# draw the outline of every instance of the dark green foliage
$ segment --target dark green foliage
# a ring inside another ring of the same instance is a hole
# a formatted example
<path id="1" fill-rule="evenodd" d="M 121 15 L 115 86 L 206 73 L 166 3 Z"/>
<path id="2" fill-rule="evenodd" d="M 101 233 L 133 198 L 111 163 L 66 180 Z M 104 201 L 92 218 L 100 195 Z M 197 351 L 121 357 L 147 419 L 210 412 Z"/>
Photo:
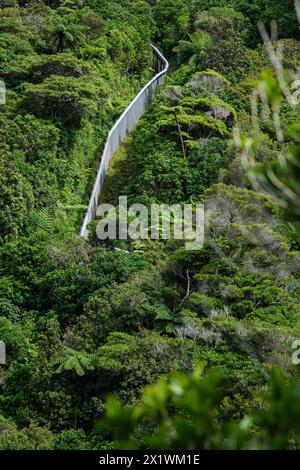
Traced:
<path id="1" fill-rule="evenodd" d="M 89 444 L 87 441 L 84 431 L 80 430 L 71 429 L 69 430 L 65 430 L 58 434 L 55 440 L 55 447 L 54 445 L 55 450 L 86 450 L 89 448 Z"/>
<path id="2" fill-rule="evenodd" d="M 53 434 L 46 428 L 39 427 L 33 423 L 26 428 L 19 430 L 8 420 L 7 421 L 2 415 L 0 418 L 0 432 L 1 436 L 0 447 L 1 450 L 18 450 L 22 449 L 27 450 L 49 450 L 53 448 L 54 438 Z"/>
<path id="3" fill-rule="evenodd" d="M 85 43 L 84 30 L 83 26 L 76 22 L 77 18 L 74 14 L 68 12 L 68 10 L 59 9 L 58 12 L 62 14 L 50 15 L 43 32 L 47 52 L 56 53 L 60 53 L 66 50 L 66 49 L 78 51 Z"/>
<path id="4" fill-rule="evenodd" d="M 16 167 L 13 162 L 8 161 L 7 157 L 3 156 L 2 155 L 0 163 L 0 217 L 0 236 L 4 237 L 8 235 L 21 235 L 28 225 L 28 214 L 31 210 L 33 205 L 33 195 L 30 185 Z"/>
<path id="5" fill-rule="evenodd" d="M 278 20 L 280 41 L 275 45 L 283 48 L 283 66 L 289 69 L 288 85 L 299 65 L 299 35 L 292 1 L 196 0 L 123 1 L 92 0 L 87 3 L 51 1 L 34 3 L 23 0 L 11 8 L 0 9 L 0 78 L 6 82 L 7 105 L 0 105 L 0 338 L 7 346 L 7 364 L 0 369 L 0 449 L 70 449 L 74 450 L 129 448 L 158 449 L 283 449 L 299 447 L 299 410 L 298 370 L 291 360 L 293 341 L 300 336 L 299 235 L 295 222 L 299 222 L 299 109 L 286 103 L 257 29 L 257 20 L 268 22 L 275 16 Z M 162 47 L 171 64 L 170 74 L 150 108 L 116 156 L 102 195 L 102 202 L 117 203 L 119 194 L 128 195 L 128 203 L 205 203 L 205 243 L 201 250 L 186 250 L 182 240 L 121 240 L 103 243 L 93 234 L 86 242 L 78 234 L 108 130 L 132 98 L 152 74 L 150 41 Z M 253 128 L 250 97 L 258 80 L 270 103 L 270 115 L 263 116 L 261 102 L 258 106 L 259 136 Z M 284 143 L 278 140 L 278 127 L 272 118 L 279 104 Z M 256 158 L 250 174 L 245 157 Z M 203 376 L 193 370 L 198 363 L 204 364 Z M 106 404 L 106 394 L 114 396 Z"/>
<path id="6" fill-rule="evenodd" d="M 160 43 L 167 54 L 170 55 L 173 48 L 182 37 L 182 35 L 186 36 L 189 23 L 189 10 L 187 2 L 183 0 L 176 1 L 172 0 L 157 0 L 154 10 L 154 15 L 157 27 L 157 38 Z"/>
<path id="7" fill-rule="evenodd" d="M 114 431 L 119 440 L 119 446 L 124 449 L 136 449 L 145 446 L 150 449 L 188 449 L 192 450 L 207 449 L 225 449 L 229 450 L 242 449 L 260 450 L 265 449 L 271 450 L 288 449 L 294 445 L 299 446 L 299 424 L 296 418 L 299 413 L 299 384 L 287 384 L 278 369 L 273 369 L 270 380 L 270 393 L 264 396 L 264 409 L 251 416 L 246 416 L 240 421 L 226 421 L 220 420 L 220 412 L 225 404 L 222 400 L 221 381 L 222 375 L 216 371 L 210 371 L 208 375 L 202 378 L 198 368 L 192 376 L 180 375 L 173 375 L 166 380 L 162 380 L 154 386 L 145 389 L 142 399 L 142 403 L 128 408 L 123 408 L 117 400 L 110 398 L 107 403 L 107 416 L 104 422 L 106 426 Z M 140 435 L 141 423 L 147 423 L 144 434 Z M 149 420 L 152 424 L 153 433 L 146 433 L 149 426 Z"/>
<path id="8" fill-rule="evenodd" d="M 295 138 L 297 143 L 291 144 L 288 153 L 270 164 L 265 164 L 257 168 L 253 168 L 252 173 L 255 178 L 257 178 L 263 188 L 278 199 L 279 203 L 283 208 L 285 218 L 289 221 L 299 224 L 300 212 L 300 197 L 299 188 L 300 166 L 300 147 L 299 143 L 300 131 L 300 127 L 298 123 L 290 131 L 291 136 Z"/>
<path id="9" fill-rule="evenodd" d="M 248 34 L 248 40 L 251 45 L 255 45 L 260 42 L 260 38 L 257 32 L 257 25 L 259 21 L 268 24 L 274 19 L 278 24 L 280 37 L 295 37 L 295 35 L 299 36 L 297 19 L 295 13 L 293 0 L 286 0 L 282 1 L 272 0 L 254 0 L 250 2 L 246 0 L 195 0 L 192 2 L 194 11 L 206 9 L 213 7 L 228 7 L 240 12 L 249 20 L 250 26 Z"/>
<path id="10" fill-rule="evenodd" d="M 96 111 L 95 101 L 97 98 L 96 89 L 91 88 L 86 82 L 80 83 L 77 79 L 71 78 L 64 78 L 53 75 L 52 77 L 46 78 L 42 84 L 32 85 L 27 86 L 25 90 L 22 106 L 33 111 L 33 113 L 40 117 L 55 119 L 60 119 L 65 127 L 80 127 L 81 119 Z"/>

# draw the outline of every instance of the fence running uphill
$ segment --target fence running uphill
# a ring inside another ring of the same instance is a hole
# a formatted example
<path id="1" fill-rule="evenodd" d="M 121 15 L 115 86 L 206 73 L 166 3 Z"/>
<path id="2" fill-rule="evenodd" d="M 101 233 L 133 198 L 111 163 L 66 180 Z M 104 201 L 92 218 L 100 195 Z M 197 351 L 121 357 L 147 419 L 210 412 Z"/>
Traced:
<path id="1" fill-rule="evenodd" d="M 83 238 L 88 238 L 88 225 L 95 216 L 105 177 L 108 171 L 109 165 L 112 157 L 123 142 L 126 137 L 137 123 L 139 119 L 147 109 L 153 99 L 156 88 L 163 82 L 169 66 L 168 62 L 157 48 L 151 44 L 154 56 L 154 64 L 155 76 L 143 87 L 116 122 L 110 130 L 107 138 L 101 160 L 87 210 L 81 227 L 80 234 Z"/>

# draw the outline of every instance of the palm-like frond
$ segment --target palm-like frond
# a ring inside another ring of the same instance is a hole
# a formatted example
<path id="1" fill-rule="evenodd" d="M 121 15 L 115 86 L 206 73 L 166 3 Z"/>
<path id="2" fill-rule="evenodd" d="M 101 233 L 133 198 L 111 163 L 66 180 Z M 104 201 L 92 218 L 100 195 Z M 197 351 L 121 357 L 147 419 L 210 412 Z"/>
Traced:
<path id="1" fill-rule="evenodd" d="M 62 355 L 53 361 L 53 366 L 58 366 L 54 373 L 60 374 L 66 371 L 71 371 L 75 372 L 79 376 L 83 376 L 87 370 L 94 370 L 95 366 L 96 359 L 95 355 L 88 354 L 83 352 L 76 351 L 70 348 L 66 347 L 64 350 Z"/>
<path id="2" fill-rule="evenodd" d="M 46 207 L 38 210 L 34 212 L 32 216 L 32 220 L 38 228 L 42 229 L 44 231 L 49 231 L 53 228 L 54 220 L 54 212 L 53 208 Z"/>

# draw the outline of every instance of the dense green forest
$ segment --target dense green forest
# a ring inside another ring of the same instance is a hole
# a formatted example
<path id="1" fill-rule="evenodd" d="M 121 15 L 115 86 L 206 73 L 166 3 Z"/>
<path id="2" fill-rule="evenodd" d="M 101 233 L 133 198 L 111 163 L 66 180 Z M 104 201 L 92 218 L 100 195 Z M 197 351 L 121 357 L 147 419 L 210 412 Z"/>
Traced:
<path id="1" fill-rule="evenodd" d="M 0 367 L 0 449 L 98 449 L 143 448 L 183 449 L 300 448 L 300 400 L 299 369 L 292 361 L 292 343 L 300 337 L 299 229 L 300 211 L 299 167 L 300 157 L 300 105 L 282 90 L 282 76 L 290 89 L 300 76 L 299 24 L 293 0 L 118 0 L 37 0 L 10 0 L 0 7 L 0 79 L 6 83 L 6 105 L 0 105 L 0 340 L 6 343 L 7 363 Z M 91 223 L 89 240 L 81 239 L 79 232 L 107 134 L 114 121 L 153 74 L 151 42 L 159 46 L 170 62 L 169 74 L 150 107 L 117 154 L 100 200 L 116 205 L 119 195 L 126 195 L 131 203 L 194 203 L 201 200 L 205 205 L 205 244 L 201 250 L 188 251 L 180 240 L 99 241 L 95 231 L 97 220 Z M 253 119 L 255 89 L 270 103 L 267 114 L 257 104 L 258 122 Z M 272 38 L 269 48 L 264 45 L 259 30 Z M 280 52 L 282 75 L 271 51 Z"/>

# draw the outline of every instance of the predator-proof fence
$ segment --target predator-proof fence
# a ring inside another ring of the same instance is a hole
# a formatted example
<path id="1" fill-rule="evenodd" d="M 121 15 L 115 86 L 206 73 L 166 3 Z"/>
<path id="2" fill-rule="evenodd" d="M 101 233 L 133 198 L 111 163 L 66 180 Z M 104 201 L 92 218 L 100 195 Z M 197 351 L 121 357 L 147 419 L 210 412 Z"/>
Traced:
<path id="1" fill-rule="evenodd" d="M 99 199 L 103 185 L 109 166 L 112 157 L 126 137 L 137 123 L 139 119 L 149 106 L 154 96 L 155 91 L 158 86 L 163 83 L 166 74 L 169 66 L 168 62 L 161 53 L 155 46 L 151 45 L 154 56 L 154 69 L 156 74 L 141 90 L 112 127 L 108 135 L 95 181 L 90 199 L 88 208 L 81 227 L 80 235 L 86 239 L 88 236 L 88 225 L 95 216 Z"/>

